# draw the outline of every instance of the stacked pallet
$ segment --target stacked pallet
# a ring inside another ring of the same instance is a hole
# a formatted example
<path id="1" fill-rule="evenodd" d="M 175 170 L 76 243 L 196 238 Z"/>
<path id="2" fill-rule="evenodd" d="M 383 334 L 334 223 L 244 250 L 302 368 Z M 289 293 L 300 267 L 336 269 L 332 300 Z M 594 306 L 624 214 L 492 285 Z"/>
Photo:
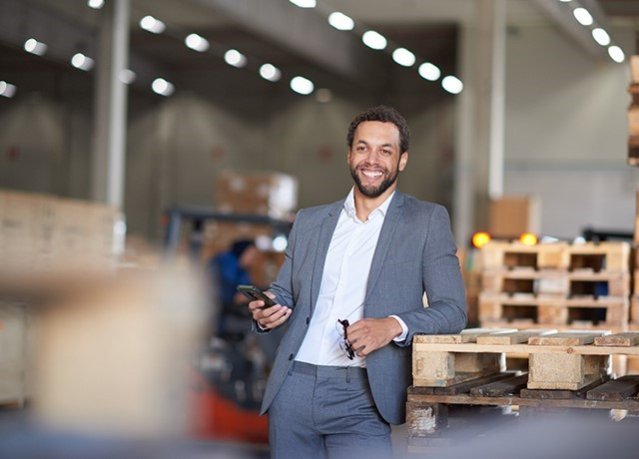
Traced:
<path id="1" fill-rule="evenodd" d="M 577 408 L 616 410 L 638 410 L 639 375 L 632 375 L 613 379 L 609 372 L 611 357 L 618 355 L 639 355 L 639 332 L 626 332 L 609 335 L 599 331 L 581 332 L 574 331 L 560 332 L 549 330 L 506 330 L 470 329 L 456 335 L 424 335 L 415 337 L 413 343 L 413 386 L 408 390 L 407 417 L 409 438 L 428 437 L 440 433 L 448 424 L 448 408 L 452 405 L 469 405 L 515 406 L 519 409 Z M 529 372 L 508 371 L 504 366 L 504 356 L 510 353 L 521 353 L 529 356 Z"/>
<path id="2" fill-rule="evenodd" d="M 631 104 L 628 110 L 629 139 L 628 144 L 628 163 L 633 166 L 639 166 L 639 55 L 635 55 L 630 57 L 631 77 L 631 82 L 628 90 L 632 98 Z"/>
<path id="3" fill-rule="evenodd" d="M 35 274 L 58 276 L 76 273 L 100 272 L 114 268 L 118 255 L 123 251 L 125 228 L 123 218 L 120 212 L 109 206 L 85 201 L 58 198 L 52 196 L 0 190 L 0 274 L 0 278 L 10 279 L 25 276 L 36 277 Z"/>
<path id="4" fill-rule="evenodd" d="M 630 245 L 622 242 L 573 244 L 557 243 L 529 246 L 517 243 L 491 242 L 482 248 L 483 269 L 482 278 L 482 291 L 479 298 L 479 319 L 482 327 L 500 327 L 507 326 L 520 328 L 597 329 L 619 332 L 628 330 L 629 310 L 630 278 L 629 269 Z"/>

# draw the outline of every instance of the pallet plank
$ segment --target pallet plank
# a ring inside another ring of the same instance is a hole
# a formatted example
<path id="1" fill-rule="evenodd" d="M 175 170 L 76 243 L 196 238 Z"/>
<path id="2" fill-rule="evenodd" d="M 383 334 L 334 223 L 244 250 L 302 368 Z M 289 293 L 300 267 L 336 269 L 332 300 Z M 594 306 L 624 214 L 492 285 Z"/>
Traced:
<path id="1" fill-rule="evenodd" d="M 477 339 L 477 344 L 506 344 L 504 345 L 512 344 L 527 343 L 530 337 L 549 335 L 557 332 L 557 330 L 551 329 L 538 329 L 536 330 L 529 330 L 500 333 L 496 333 L 488 335 L 479 336 Z"/>
<path id="2" fill-rule="evenodd" d="M 639 375 L 626 375 L 614 380 L 605 382 L 605 383 L 588 391 L 587 390 L 586 398 L 592 400 L 599 400 L 608 401 L 606 400 L 620 401 L 636 394 L 639 390 Z"/>
<path id="3" fill-rule="evenodd" d="M 527 386 L 528 375 L 525 373 L 520 375 L 513 375 L 510 377 L 505 379 L 492 382 L 488 384 L 481 385 L 474 387 L 470 390 L 470 394 L 476 396 L 493 396 L 495 397 L 519 394 L 521 390 Z"/>
<path id="4" fill-rule="evenodd" d="M 526 388 L 521 390 L 519 395 L 521 398 L 532 399 L 542 399 L 546 400 L 553 399 L 584 399 L 587 392 L 607 381 L 608 377 L 604 375 L 592 375 L 587 385 L 577 390 L 549 389 L 530 389 Z"/>
<path id="5" fill-rule="evenodd" d="M 600 336 L 595 338 L 594 343 L 595 345 L 606 346 L 627 346 L 625 347 L 634 346 L 639 344 L 639 332 L 626 332 L 624 333 L 616 333 L 616 334 Z"/>
<path id="6" fill-rule="evenodd" d="M 582 331 L 577 331 L 573 332 L 568 331 L 546 336 L 536 336 L 529 339 L 528 344 L 533 345 L 562 345 L 573 346 L 591 344 L 597 336 L 601 336 L 604 332 L 590 331 L 586 332 Z"/>

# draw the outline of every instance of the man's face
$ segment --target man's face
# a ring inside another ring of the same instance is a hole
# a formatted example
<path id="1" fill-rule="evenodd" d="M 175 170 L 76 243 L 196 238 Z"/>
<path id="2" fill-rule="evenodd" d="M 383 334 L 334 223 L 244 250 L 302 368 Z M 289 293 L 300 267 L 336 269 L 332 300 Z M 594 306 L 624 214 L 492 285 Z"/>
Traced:
<path id="1" fill-rule="evenodd" d="M 352 145 L 348 155 L 348 163 L 351 174 L 359 191 L 365 196 L 372 198 L 378 197 L 389 189 L 395 190 L 398 173 L 404 170 L 408 159 L 408 152 L 400 153 L 400 136 L 398 128 L 391 122 L 365 121 L 358 125 L 355 131 Z"/>

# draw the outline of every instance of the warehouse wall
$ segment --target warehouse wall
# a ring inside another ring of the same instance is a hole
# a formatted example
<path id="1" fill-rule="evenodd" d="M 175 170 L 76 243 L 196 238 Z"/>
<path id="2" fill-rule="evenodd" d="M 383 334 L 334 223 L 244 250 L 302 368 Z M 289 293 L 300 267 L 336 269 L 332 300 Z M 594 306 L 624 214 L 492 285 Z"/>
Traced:
<path id="1" fill-rule="evenodd" d="M 611 61 L 597 62 L 553 27 L 536 26 L 516 29 L 509 36 L 507 42 L 506 137 L 505 194 L 534 194 L 542 200 L 542 232 L 561 237 L 575 237 L 586 225 L 602 229 L 632 230 L 635 210 L 635 190 L 639 182 L 635 169 L 626 165 L 627 145 L 627 130 L 626 111 L 631 99 L 626 91 L 629 83 L 628 63 L 615 64 Z M 631 28 L 613 30 L 613 36 L 627 52 L 634 52 L 634 33 Z"/>
<path id="2" fill-rule="evenodd" d="M 322 104 L 311 98 L 296 97 L 280 103 L 274 103 L 266 109 L 255 100 L 252 114 L 236 114 L 221 103 L 192 94 L 181 94 L 136 111 L 131 117 L 127 157 L 127 174 L 125 207 L 130 232 L 147 235 L 159 241 L 161 234 L 159 223 L 162 210 L 174 204 L 191 204 L 210 205 L 214 203 L 214 185 L 217 174 L 224 169 L 243 171 L 275 171 L 291 174 L 299 179 L 299 206 L 303 207 L 330 202 L 344 197 L 352 183 L 346 164 L 346 130 L 353 115 L 375 102 L 355 102 L 346 98 L 335 97 L 330 103 Z M 452 102 L 449 97 L 435 104 L 424 103 L 415 107 L 406 106 L 413 136 L 409 168 L 401 178 L 402 190 L 422 198 L 447 203 L 452 192 L 449 179 L 452 168 Z"/>

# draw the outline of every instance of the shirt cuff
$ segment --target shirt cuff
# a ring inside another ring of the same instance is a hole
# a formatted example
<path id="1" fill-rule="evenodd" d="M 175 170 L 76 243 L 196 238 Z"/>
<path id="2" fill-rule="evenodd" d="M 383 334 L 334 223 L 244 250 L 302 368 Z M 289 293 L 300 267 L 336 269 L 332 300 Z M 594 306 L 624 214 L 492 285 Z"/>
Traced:
<path id="1" fill-rule="evenodd" d="M 407 337 L 408 333 L 408 328 L 404 321 L 399 317 L 396 315 L 391 315 L 388 317 L 391 317 L 397 320 L 400 325 L 402 329 L 402 333 L 397 337 L 392 340 L 396 343 L 400 343 L 405 341 Z"/>

